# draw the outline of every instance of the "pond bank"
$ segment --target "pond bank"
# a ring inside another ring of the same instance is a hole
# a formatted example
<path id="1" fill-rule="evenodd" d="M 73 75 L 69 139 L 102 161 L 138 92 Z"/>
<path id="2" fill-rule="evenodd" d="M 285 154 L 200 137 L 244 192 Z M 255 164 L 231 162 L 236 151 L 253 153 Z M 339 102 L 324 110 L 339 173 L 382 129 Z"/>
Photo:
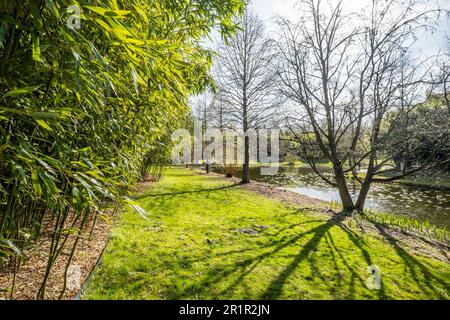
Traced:
<path id="1" fill-rule="evenodd" d="M 431 181 L 427 179 L 422 178 L 419 178 L 415 179 L 403 179 L 396 182 L 394 182 L 402 185 L 409 186 L 417 187 L 426 188 L 442 191 L 450 191 L 450 179 L 443 179 L 442 182 Z"/>
<path id="2" fill-rule="evenodd" d="M 388 212 L 396 215 L 415 219 L 424 222 L 430 222 L 437 226 L 450 228 L 450 191 L 442 191 L 430 188 L 426 188 L 414 186 L 408 186 L 397 183 L 374 183 L 371 187 L 366 202 L 366 208 L 372 210 L 380 212 Z M 329 185 L 314 173 L 311 168 L 303 167 L 287 167 L 283 166 L 278 169 L 278 174 L 269 176 L 261 174 L 260 167 L 250 167 L 250 174 L 253 180 L 259 182 L 269 185 L 285 188 L 302 195 L 330 202 L 340 202 L 340 197 L 336 188 Z M 349 179 L 348 184 L 349 190 L 355 201 L 359 192 L 359 185 L 356 180 Z M 330 168 L 322 167 L 322 174 L 332 179 L 332 173 Z M 212 169 L 219 174 L 223 171 L 219 166 Z M 238 171 L 236 176 L 240 177 L 242 171 Z"/>

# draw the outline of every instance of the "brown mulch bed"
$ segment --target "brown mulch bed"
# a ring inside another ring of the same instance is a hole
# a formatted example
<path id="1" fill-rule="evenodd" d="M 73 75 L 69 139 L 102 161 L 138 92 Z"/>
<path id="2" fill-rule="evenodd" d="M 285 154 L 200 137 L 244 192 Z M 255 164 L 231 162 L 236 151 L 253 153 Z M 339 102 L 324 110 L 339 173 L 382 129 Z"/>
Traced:
<path id="1" fill-rule="evenodd" d="M 24 252 L 25 257 L 16 276 L 15 284 L 12 299 L 19 300 L 27 300 L 36 299 L 37 293 L 42 282 L 45 273 L 54 222 L 52 218 L 52 213 L 48 212 L 44 218 L 43 230 L 40 238 L 29 245 Z M 98 261 L 107 243 L 111 227 L 111 222 L 108 222 L 98 217 L 93 228 L 93 219 L 87 223 L 80 237 L 77 248 L 70 264 L 71 268 L 76 275 L 76 280 L 80 274 L 79 281 L 68 283 L 68 287 L 63 295 L 62 299 L 73 299 L 76 295 Z M 63 286 L 65 269 L 76 234 L 68 236 L 67 243 L 56 260 L 51 271 L 47 284 L 45 292 L 45 299 L 58 299 Z M 13 271 L 4 266 L 0 268 L 0 299 L 10 299 L 10 293 L 13 281 Z M 68 219 L 67 227 L 69 226 L 73 216 Z M 109 221 L 113 220 L 113 216 L 108 216 Z"/>
<path id="2" fill-rule="evenodd" d="M 93 225 L 93 218 L 85 225 L 69 268 L 80 272 L 80 280 L 78 285 L 68 285 L 62 299 L 67 300 L 74 299 L 87 279 L 99 260 L 107 244 L 112 226 L 116 218 L 111 210 L 104 210 L 106 220 L 98 217 Z M 33 300 L 37 298 L 37 294 L 42 282 L 45 273 L 54 223 L 51 211 L 44 217 L 41 237 L 29 245 L 24 252 L 25 258 L 22 262 L 16 277 L 12 299 L 17 300 Z M 70 235 L 64 248 L 54 264 L 47 282 L 45 293 L 45 299 L 58 299 L 63 286 L 65 270 L 74 239 L 76 235 Z M 13 269 L 0 265 L 0 300 L 11 298 L 10 294 L 13 281 Z M 152 178 L 131 187 L 130 192 L 134 194 L 141 194 L 155 183 Z M 65 226 L 68 229 L 74 217 L 70 215 Z"/>

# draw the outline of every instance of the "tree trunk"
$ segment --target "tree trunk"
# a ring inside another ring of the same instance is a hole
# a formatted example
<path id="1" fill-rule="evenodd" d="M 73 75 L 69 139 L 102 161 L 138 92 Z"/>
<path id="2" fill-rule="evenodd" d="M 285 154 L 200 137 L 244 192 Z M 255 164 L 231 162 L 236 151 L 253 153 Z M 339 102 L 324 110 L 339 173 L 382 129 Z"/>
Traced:
<path id="1" fill-rule="evenodd" d="M 244 151 L 244 159 L 243 170 L 242 179 L 241 183 L 244 184 L 250 183 L 250 179 L 249 160 L 249 137 L 247 136 L 245 136 Z"/>
<path id="2" fill-rule="evenodd" d="M 356 204 L 356 209 L 359 211 L 363 211 L 364 209 L 365 203 L 370 187 L 371 183 L 367 181 L 364 181 L 361 186 L 361 190 L 360 190 Z"/>
<path id="3" fill-rule="evenodd" d="M 345 176 L 341 168 L 334 168 L 335 178 L 340 197 L 344 211 L 353 211 L 355 208 L 352 197 L 351 196 L 347 185 Z"/>

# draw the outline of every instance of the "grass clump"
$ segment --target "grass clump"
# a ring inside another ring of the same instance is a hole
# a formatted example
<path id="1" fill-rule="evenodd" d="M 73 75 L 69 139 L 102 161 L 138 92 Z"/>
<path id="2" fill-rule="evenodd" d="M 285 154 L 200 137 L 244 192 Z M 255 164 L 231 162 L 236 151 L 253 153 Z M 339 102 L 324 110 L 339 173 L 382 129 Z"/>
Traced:
<path id="1" fill-rule="evenodd" d="M 428 221 L 421 221 L 405 216 L 388 213 L 383 213 L 377 212 L 370 210 L 365 210 L 361 215 L 364 219 L 370 222 L 382 225 L 388 227 L 395 228 L 405 233 L 416 233 L 422 236 L 444 242 L 449 243 L 450 241 L 450 233 L 445 226 L 443 227 L 437 226 L 433 224 Z"/>

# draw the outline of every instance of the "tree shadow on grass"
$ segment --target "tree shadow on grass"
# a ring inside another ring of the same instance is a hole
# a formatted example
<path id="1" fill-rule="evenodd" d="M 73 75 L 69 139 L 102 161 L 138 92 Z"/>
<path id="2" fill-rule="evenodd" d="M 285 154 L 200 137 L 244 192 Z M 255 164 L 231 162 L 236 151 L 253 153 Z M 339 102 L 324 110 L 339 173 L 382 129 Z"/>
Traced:
<path id="1" fill-rule="evenodd" d="M 399 241 L 386 231 L 384 227 L 369 219 L 374 225 L 378 231 L 390 244 L 394 249 L 399 257 L 403 260 L 404 264 L 411 275 L 416 284 L 420 287 L 422 291 L 430 293 L 435 295 L 441 299 L 449 299 L 434 287 L 432 282 L 434 281 L 445 287 L 447 292 L 450 292 L 450 287 L 449 283 L 442 279 L 432 274 L 432 272 L 422 263 L 416 258 L 410 254 L 400 245 Z M 423 278 L 420 276 L 423 275 Z"/>
<path id="2" fill-rule="evenodd" d="M 175 300 L 184 298 L 194 291 L 198 288 L 207 288 L 214 285 L 218 282 L 238 272 L 240 273 L 237 280 L 235 281 L 226 289 L 212 298 L 215 299 L 219 297 L 227 291 L 240 284 L 247 274 L 248 274 L 259 264 L 266 259 L 288 246 L 294 244 L 304 236 L 312 232 L 311 230 L 297 235 L 287 241 L 283 241 L 266 245 L 265 247 L 276 247 L 272 250 L 261 254 L 255 257 L 251 257 L 237 262 L 232 265 L 232 268 L 225 270 L 211 270 L 207 275 L 200 283 L 191 285 L 180 292 L 173 292 L 170 298 Z M 226 254 L 240 253 L 242 251 L 231 251 Z M 203 260 L 209 259 L 209 257 L 205 257 Z"/>
<path id="3" fill-rule="evenodd" d="M 252 252 L 255 250 L 252 248 L 242 248 L 244 249 L 225 251 L 227 252 L 218 253 L 214 255 L 217 259 L 217 257 L 222 257 L 222 258 L 235 254 L 242 254 L 250 252 Z M 318 222 L 318 220 L 309 220 L 311 221 L 306 221 L 299 223 L 292 224 L 286 227 L 282 228 L 281 228 L 271 235 L 272 237 L 276 236 L 285 231 L 299 226 Z M 202 257 L 193 259 L 189 259 L 189 263 L 193 263 L 202 262 L 210 258 L 208 256 L 204 256 Z M 280 241 L 269 241 L 266 247 L 275 246 L 273 245 L 279 244 Z M 286 237 L 282 238 L 285 239 Z"/>
<path id="4" fill-rule="evenodd" d="M 360 276 L 356 267 L 352 263 L 352 257 L 344 254 L 339 242 L 334 239 L 330 231 L 335 225 L 346 235 L 351 245 L 359 251 L 364 262 L 369 266 L 374 263 L 370 253 L 369 246 L 362 237 L 346 226 L 343 222 L 349 215 L 345 211 L 335 215 L 327 221 L 319 220 L 297 223 L 278 229 L 265 243 L 254 249 L 248 248 L 220 253 L 214 256 L 227 261 L 226 257 L 230 256 L 232 262 L 228 264 L 222 263 L 208 271 L 204 276 L 181 290 L 177 289 L 168 289 L 167 297 L 171 299 L 182 299 L 200 294 L 212 299 L 219 299 L 231 295 L 238 290 L 242 290 L 246 285 L 245 280 L 256 268 L 288 247 L 299 246 L 298 242 L 306 237 L 309 237 L 289 262 L 268 284 L 266 288 L 257 298 L 264 299 L 277 299 L 283 296 L 287 284 L 294 275 L 300 264 L 306 260 L 315 278 L 320 278 L 320 263 L 332 263 L 336 278 L 331 281 L 321 279 L 331 294 L 338 288 L 340 296 L 344 295 L 349 298 L 356 298 L 356 286 L 365 287 L 365 278 Z M 444 281 L 433 274 L 428 267 L 404 250 L 395 239 L 380 226 L 374 223 L 381 235 L 388 240 L 398 256 L 402 259 L 411 278 L 424 293 L 429 293 L 431 297 L 446 298 L 443 294 L 433 287 L 433 282 L 437 282 L 448 290 L 448 286 Z M 152 198 L 159 197 L 166 200 L 178 195 L 216 192 L 240 187 L 236 185 L 226 185 L 214 188 L 201 188 L 187 191 L 183 190 L 166 193 L 152 194 L 144 194 L 139 198 Z M 329 260 L 325 261 L 317 261 L 315 254 L 322 240 L 328 248 Z M 321 223 L 316 226 L 310 227 L 304 232 L 291 235 L 288 230 L 310 223 Z M 190 260 L 188 265 L 207 261 L 212 257 L 206 253 L 204 256 Z M 258 255 L 233 261 L 233 254 L 239 259 L 239 255 L 250 253 L 257 249 Z M 214 288 L 220 281 L 229 281 L 226 287 L 219 292 L 215 292 Z M 381 299 L 388 298 L 382 284 L 382 289 L 375 292 L 376 296 Z M 350 273 L 348 288 L 344 289 L 343 278 L 339 275 Z M 405 290 L 409 289 L 406 285 Z"/>
<path id="5" fill-rule="evenodd" d="M 341 212 L 325 222 L 309 230 L 291 237 L 284 237 L 274 242 L 270 241 L 265 245 L 261 246 L 261 249 L 268 248 L 273 248 L 270 251 L 260 254 L 255 257 L 250 257 L 230 265 L 226 266 L 221 270 L 211 270 L 203 280 L 186 288 L 182 292 L 174 293 L 173 299 L 177 299 L 184 298 L 199 288 L 207 288 L 231 276 L 237 277 L 234 281 L 223 290 L 212 297 L 214 299 L 220 298 L 232 291 L 242 284 L 245 277 L 255 270 L 256 267 L 285 248 L 294 245 L 300 240 L 306 236 L 310 235 L 311 237 L 301 248 L 300 252 L 296 254 L 294 258 L 270 283 L 266 289 L 259 298 L 264 299 L 277 299 L 282 295 L 284 286 L 302 261 L 307 260 L 309 261 L 311 269 L 317 271 L 317 266 L 318 262 L 312 257 L 322 239 L 328 239 L 329 247 L 335 250 L 340 258 L 344 260 L 344 265 L 351 271 L 352 277 L 352 286 L 355 285 L 355 278 L 362 284 L 364 284 L 364 280 L 360 278 L 355 270 L 346 261 L 344 256 L 335 245 L 329 232 L 333 226 L 339 226 L 347 235 L 354 245 L 360 249 L 364 258 L 368 265 L 373 264 L 369 253 L 365 248 L 365 243 L 352 231 L 342 224 L 342 221 L 349 215 L 345 212 Z M 384 290 L 379 291 L 379 298 L 385 298 Z M 335 266 L 337 266 L 336 255 L 332 256 Z M 354 292 L 354 288 L 350 288 L 350 293 Z M 290 227 L 294 227 L 300 224 L 293 224 Z M 226 252 L 227 256 L 234 252 Z M 282 230 L 286 231 L 289 227 Z"/>
<path id="6" fill-rule="evenodd" d="M 339 270 L 336 256 L 333 252 L 336 251 L 344 264 L 351 274 L 351 278 L 349 292 L 352 297 L 355 291 L 354 287 L 356 278 L 364 286 L 364 281 L 347 261 L 345 257 L 334 243 L 332 236 L 329 231 L 333 226 L 337 226 L 346 233 L 351 242 L 360 250 L 368 266 L 373 265 L 372 260 L 368 251 L 365 247 L 367 246 L 364 240 L 342 223 L 348 216 L 348 212 L 340 212 L 325 223 L 315 228 L 310 231 L 313 235 L 311 239 L 303 246 L 300 251 L 291 262 L 276 278 L 272 280 L 268 287 L 260 297 L 262 299 L 277 299 L 282 295 L 284 286 L 302 261 L 308 259 L 311 269 L 315 274 L 319 274 L 318 263 L 312 253 L 315 252 L 322 238 L 327 242 L 337 274 L 339 274 Z M 380 299 L 386 298 L 384 289 L 377 292 Z M 337 276 L 337 286 L 341 287 L 341 278 Z"/>
<path id="7" fill-rule="evenodd" d="M 215 188 L 202 188 L 191 190 L 186 191 L 182 191 L 163 193 L 148 193 L 140 195 L 134 198 L 137 200 L 148 198 L 160 197 L 167 196 L 172 196 L 188 194 L 201 193 L 205 193 L 218 191 L 237 188 L 240 187 L 237 185 L 224 185 L 226 186 L 222 186 Z"/>
<path id="8" fill-rule="evenodd" d="M 314 254 L 317 250 L 320 243 L 323 239 L 329 250 L 330 259 L 322 263 L 333 263 L 335 277 L 328 283 L 327 279 L 321 279 L 331 294 L 339 290 L 338 296 L 344 296 L 351 299 L 356 297 L 356 286 L 365 288 L 366 277 L 361 276 L 350 257 L 343 253 L 330 232 L 331 227 L 336 226 L 345 233 L 351 244 L 360 251 L 362 257 L 367 266 L 373 265 L 373 259 L 370 252 L 370 247 L 363 238 L 346 226 L 343 222 L 348 216 L 346 212 L 341 212 L 325 222 L 306 231 L 292 236 L 285 236 L 275 241 L 269 241 L 265 244 L 260 246 L 258 250 L 270 249 L 269 251 L 229 264 L 225 264 L 220 268 L 215 268 L 209 271 L 203 279 L 179 291 L 169 293 L 172 299 L 186 298 L 193 294 L 207 294 L 208 298 L 217 299 L 232 295 L 240 287 L 245 286 L 245 278 L 253 272 L 259 265 L 285 248 L 296 245 L 300 239 L 310 236 L 306 243 L 302 244 L 298 253 L 294 255 L 292 260 L 272 279 L 263 292 L 257 298 L 262 299 L 277 299 L 283 296 L 285 287 L 302 262 L 307 261 L 314 277 L 320 279 L 319 267 L 322 262 L 317 259 Z M 431 297 L 446 298 L 443 294 L 433 287 L 433 280 L 445 288 L 449 288 L 445 281 L 436 276 L 423 264 L 400 247 L 396 239 L 391 236 L 382 229 L 379 229 L 380 234 L 388 240 L 394 248 L 398 256 L 403 260 L 412 279 L 424 293 L 429 293 Z M 230 277 L 234 278 L 232 282 L 219 292 L 214 293 L 213 287 Z M 380 299 L 388 299 L 383 282 L 381 290 L 371 291 Z M 249 250 L 245 249 L 236 251 L 228 251 L 222 255 L 241 254 Z M 350 274 L 348 281 L 348 288 L 343 287 L 343 274 Z M 292 228 L 300 224 L 291 224 Z M 202 259 L 195 259 L 196 263 Z M 282 230 L 287 231 L 289 226 Z M 205 257 L 205 261 L 211 257 Z M 371 296 L 369 291 L 367 297 Z M 409 289 L 406 285 L 405 290 Z"/>

